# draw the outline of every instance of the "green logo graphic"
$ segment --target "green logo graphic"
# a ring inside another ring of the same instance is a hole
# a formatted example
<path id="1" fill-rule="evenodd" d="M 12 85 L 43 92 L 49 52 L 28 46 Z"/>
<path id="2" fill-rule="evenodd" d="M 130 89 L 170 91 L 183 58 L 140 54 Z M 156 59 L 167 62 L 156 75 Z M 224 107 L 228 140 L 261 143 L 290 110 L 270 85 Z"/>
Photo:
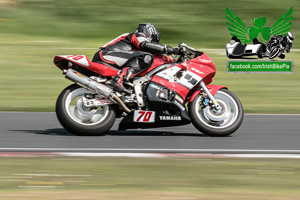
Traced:
<path id="1" fill-rule="evenodd" d="M 268 41 L 272 35 L 287 35 L 291 28 L 293 16 L 293 9 L 291 6 L 291 8 L 283 13 L 280 18 L 276 21 L 272 27 L 264 27 L 267 21 L 266 17 L 254 18 L 253 21 L 253 25 L 255 26 L 246 27 L 246 26 L 238 16 L 232 11 L 230 11 L 227 7 L 226 10 L 226 22 L 231 36 L 235 36 L 239 38 L 241 42 L 245 43 L 250 42 L 255 38 L 257 38 L 261 41 L 265 40 Z"/>

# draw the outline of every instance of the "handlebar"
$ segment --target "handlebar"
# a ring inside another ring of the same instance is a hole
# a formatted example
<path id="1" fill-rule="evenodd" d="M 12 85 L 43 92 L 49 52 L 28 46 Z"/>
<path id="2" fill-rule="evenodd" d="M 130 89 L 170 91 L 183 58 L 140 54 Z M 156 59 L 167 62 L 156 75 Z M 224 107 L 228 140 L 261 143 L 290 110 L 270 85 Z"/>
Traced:
<path id="1" fill-rule="evenodd" d="M 175 60 L 176 59 L 176 62 L 186 62 L 186 61 L 194 58 L 199 56 L 203 54 L 202 52 L 198 51 L 192 47 L 191 47 L 188 45 L 182 42 L 180 44 L 179 42 L 178 48 L 182 49 L 181 50 L 181 54 L 182 53 L 179 58 L 175 58 L 174 57 L 174 62 Z"/>
<path id="2" fill-rule="evenodd" d="M 193 52 L 199 52 L 197 50 L 182 42 L 180 43 L 179 43 L 178 47 L 182 47 L 187 49 L 188 50 L 192 51 Z"/>

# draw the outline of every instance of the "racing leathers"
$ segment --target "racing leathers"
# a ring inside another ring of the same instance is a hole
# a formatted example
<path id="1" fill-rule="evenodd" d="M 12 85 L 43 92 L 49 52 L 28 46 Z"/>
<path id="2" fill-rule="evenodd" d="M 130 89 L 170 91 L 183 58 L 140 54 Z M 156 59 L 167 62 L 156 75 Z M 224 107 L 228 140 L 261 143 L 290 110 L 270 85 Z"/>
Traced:
<path id="1" fill-rule="evenodd" d="M 154 60 L 152 54 L 179 54 L 181 49 L 170 47 L 172 46 L 164 45 L 154 42 L 150 42 L 144 33 L 137 32 L 135 33 L 128 33 L 121 35 L 115 39 L 109 42 L 100 48 L 96 53 L 92 61 L 95 62 L 104 62 L 118 68 L 122 68 L 111 82 L 111 84 L 117 91 L 129 93 L 129 91 L 125 89 L 123 85 L 123 81 L 126 82 L 136 74 L 150 67 Z"/>

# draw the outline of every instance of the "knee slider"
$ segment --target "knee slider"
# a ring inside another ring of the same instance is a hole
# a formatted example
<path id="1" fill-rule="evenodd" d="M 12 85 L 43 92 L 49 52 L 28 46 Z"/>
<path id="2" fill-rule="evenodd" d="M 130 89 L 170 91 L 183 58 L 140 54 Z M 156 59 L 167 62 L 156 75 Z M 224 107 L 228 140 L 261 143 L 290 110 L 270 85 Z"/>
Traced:
<path id="1" fill-rule="evenodd" d="M 150 54 L 144 54 L 132 60 L 128 65 L 132 70 L 133 68 L 134 73 L 137 73 L 145 69 L 149 68 L 152 64 L 154 60 L 153 56 Z"/>
<path id="2" fill-rule="evenodd" d="M 152 55 L 146 54 L 145 56 L 144 54 L 144 59 L 143 59 L 145 63 L 145 64 L 150 65 L 148 64 L 152 64 L 153 60 L 154 60 Z"/>

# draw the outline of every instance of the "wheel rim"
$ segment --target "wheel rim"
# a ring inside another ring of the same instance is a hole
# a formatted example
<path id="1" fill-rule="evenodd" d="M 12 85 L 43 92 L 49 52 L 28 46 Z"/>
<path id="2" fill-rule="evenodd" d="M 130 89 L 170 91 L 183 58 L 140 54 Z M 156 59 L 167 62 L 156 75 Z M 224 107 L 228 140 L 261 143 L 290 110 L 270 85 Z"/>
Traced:
<path id="1" fill-rule="evenodd" d="M 88 90 L 83 88 L 77 88 L 69 93 L 67 97 L 65 102 L 65 106 L 67 113 L 71 119 L 80 124 L 85 125 L 95 125 L 100 123 L 105 120 L 108 115 L 109 111 L 109 107 L 108 106 L 104 106 L 95 108 L 86 108 L 83 103 L 82 97 L 87 93 L 92 93 Z"/>
<path id="2" fill-rule="evenodd" d="M 221 129 L 226 128 L 232 125 L 237 119 L 239 111 L 238 105 L 233 97 L 226 93 L 221 91 L 219 91 L 214 95 L 215 99 L 219 104 L 221 107 L 221 111 L 217 112 L 215 111 L 217 110 L 212 109 L 208 106 L 207 106 L 203 109 L 202 107 L 201 109 L 202 98 L 198 98 L 196 104 L 196 110 L 197 118 L 203 123 L 212 128 Z"/>

